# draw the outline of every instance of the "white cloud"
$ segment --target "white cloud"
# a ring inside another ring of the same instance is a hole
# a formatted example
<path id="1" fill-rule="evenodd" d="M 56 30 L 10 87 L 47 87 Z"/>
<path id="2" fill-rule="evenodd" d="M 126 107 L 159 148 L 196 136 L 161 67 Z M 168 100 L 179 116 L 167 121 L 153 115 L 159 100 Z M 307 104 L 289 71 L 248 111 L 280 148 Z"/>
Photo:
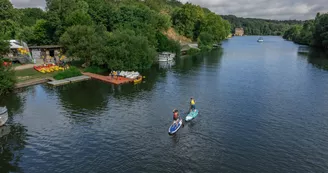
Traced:
<path id="1" fill-rule="evenodd" d="M 327 0 L 236 0 L 232 1 L 224 0 L 181 0 L 181 2 L 189 2 L 208 8 L 212 11 L 218 14 L 230 14 L 242 17 L 269 18 L 267 19 L 296 19 L 301 20 L 314 18 L 317 12 L 328 12 L 328 4 Z"/>
<path id="2" fill-rule="evenodd" d="M 46 5 L 46 4 L 45 0 L 10 0 L 16 9 L 17 8 L 22 8 L 33 7 L 40 8 L 44 9 Z"/>

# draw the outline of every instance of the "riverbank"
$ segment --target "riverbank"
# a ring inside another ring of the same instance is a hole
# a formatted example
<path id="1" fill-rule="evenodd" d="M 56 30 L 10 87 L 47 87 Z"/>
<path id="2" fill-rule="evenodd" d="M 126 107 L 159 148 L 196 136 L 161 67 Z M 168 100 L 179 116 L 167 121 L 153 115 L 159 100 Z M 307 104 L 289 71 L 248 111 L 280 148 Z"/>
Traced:
<path id="1" fill-rule="evenodd" d="M 36 85 L 45 83 L 50 81 L 52 79 L 48 78 L 35 78 L 37 79 L 26 80 L 28 81 L 19 82 L 15 85 L 15 89 L 23 88 L 26 87 Z"/>

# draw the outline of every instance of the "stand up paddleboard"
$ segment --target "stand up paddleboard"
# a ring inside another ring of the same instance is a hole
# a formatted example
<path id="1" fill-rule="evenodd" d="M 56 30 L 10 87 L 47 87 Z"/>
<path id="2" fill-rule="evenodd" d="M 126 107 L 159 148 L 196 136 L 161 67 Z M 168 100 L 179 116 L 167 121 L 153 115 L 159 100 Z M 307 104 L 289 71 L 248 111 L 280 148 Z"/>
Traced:
<path id="1" fill-rule="evenodd" d="M 195 110 L 190 112 L 186 117 L 185 119 L 186 121 L 190 121 L 195 118 L 196 118 L 199 112 L 196 108 Z"/>
<path id="2" fill-rule="evenodd" d="M 181 118 L 180 121 L 179 119 L 177 124 L 175 123 L 172 124 L 169 129 L 168 132 L 170 135 L 174 134 L 179 130 L 182 125 L 183 121 Z"/>

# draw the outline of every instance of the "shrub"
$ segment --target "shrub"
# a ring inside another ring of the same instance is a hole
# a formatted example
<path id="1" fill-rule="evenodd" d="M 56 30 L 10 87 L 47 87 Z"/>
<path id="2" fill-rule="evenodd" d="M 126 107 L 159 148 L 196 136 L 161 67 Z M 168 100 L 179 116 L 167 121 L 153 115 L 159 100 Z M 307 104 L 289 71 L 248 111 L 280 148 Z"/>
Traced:
<path id="1" fill-rule="evenodd" d="M 11 60 L 7 58 L 3 58 L 3 61 L 6 62 L 11 62 Z"/>
<path id="2" fill-rule="evenodd" d="M 200 52 L 199 51 L 199 50 L 194 48 L 190 48 L 187 52 L 188 55 L 194 55 Z"/>
<path id="3" fill-rule="evenodd" d="M 180 53 L 181 47 L 179 43 L 179 42 L 169 39 L 167 36 L 159 32 L 158 32 L 156 36 L 158 41 L 157 51 L 160 52 L 168 51 L 176 53 L 178 56 Z"/>
<path id="4" fill-rule="evenodd" d="M 103 68 L 96 66 L 90 66 L 84 69 L 86 70 L 83 71 L 97 74 L 103 74 L 109 71 L 108 70 L 108 69 Z"/>
<path id="5" fill-rule="evenodd" d="M 7 67 L 3 65 L 3 63 L 4 61 L 0 59 L 0 95 L 7 93 L 13 89 L 16 82 L 16 78 L 15 77 L 14 72 L 10 66 Z"/>
<path id="6" fill-rule="evenodd" d="M 68 69 L 64 71 L 58 73 L 53 77 L 57 80 L 65 79 L 68 78 L 73 77 L 80 76 L 82 75 L 79 69 L 73 66 Z"/>

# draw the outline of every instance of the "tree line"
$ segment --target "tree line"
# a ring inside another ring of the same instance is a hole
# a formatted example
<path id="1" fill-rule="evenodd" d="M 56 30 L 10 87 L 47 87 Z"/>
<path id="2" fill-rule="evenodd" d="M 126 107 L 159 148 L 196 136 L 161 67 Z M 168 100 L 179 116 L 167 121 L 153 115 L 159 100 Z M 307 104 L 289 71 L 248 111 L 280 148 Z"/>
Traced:
<path id="1" fill-rule="evenodd" d="M 1 23 L 0 33 L 3 35 L 3 39 L 17 39 L 25 41 L 30 45 L 42 45 L 59 44 L 63 45 L 68 56 L 77 57 L 84 60 L 87 65 L 92 64 L 105 66 L 109 69 L 136 70 L 149 68 L 152 63 L 157 52 L 166 51 L 170 51 L 180 53 L 180 44 L 175 40 L 170 39 L 164 32 L 173 27 L 177 33 L 199 43 L 202 48 L 207 48 L 224 39 L 229 35 L 231 29 L 229 22 L 209 10 L 205 10 L 199 6 L 189 3 L 183 4 L 177 0 L 123 0 L 119 1 L 115 0 L 46 0 L 46 11 L 37 8 L 15 9 L 9 0 L 0 0 L 0 5 L 7 7 L 0 11 Z"/>
<path id="2" fill-rule="evenodd" d="M 7 40 L 15 39 L 24 41 L 29 45 L 54 45 L 59 44 L 63 46 L 66 55 L 83 61 L 86 66 L 92 65 L 99 66 L 112 70 L 137 70 L 150 68 L 158 52 L 167 51 L 174 52 L 179 54 L 181 49 L 179 41 L 173 39 L 167 33 L 168 29 L 172 29 L 179 35 L 187 38 L 192 41 L 199 43 L 200 48 L 207 50 L 213 47 L 213 43 L 218 43 L 224 39 L 230 34 L 231 28 L 229 22 L 212 12 L 199 6 L 189 3 L 183 4 L 177 0 L 104 0 L 46 0 L 46 6 L 45 10 L 34 8 L 16 9 L 9 0 L 0 0 L 0 60 L 9 50 L 9 44 Z M 0 62 L 0 76 L 7 76 L 0 79 L 0 86 L 6 83 L 6 87 L 0 87 L 0 95 L 14 86 L 13 72 L 3 66 L 3 62 Z"/>
<path id="3" fill-rule="evenodd" d="M 315 19 L 305 21 L 303 25 L 296 25 L 287 30 L 284 34 L 282 38 L 293 41 L 296 43 L 301 44 L 308 45 L 321 48 L 328 49 L 328 13 L 323 14 L 317 13 Z"/>
<path id="4" fill-rule="evenodd" d="M 303 21 L 293 20 L 271 20 L 267 19 L 247 18 L 237 17 L 233 15 L 222 15 L 222 18 L 229 21 L 231 24 L 232 31 L 231 32 L 233 33 L 235 28 L 243 28 L 244 30 L 245 35 L 283 35 L 286 30 L 287 30 L 292 26 L 298 24 L 303 24 Z"/>

